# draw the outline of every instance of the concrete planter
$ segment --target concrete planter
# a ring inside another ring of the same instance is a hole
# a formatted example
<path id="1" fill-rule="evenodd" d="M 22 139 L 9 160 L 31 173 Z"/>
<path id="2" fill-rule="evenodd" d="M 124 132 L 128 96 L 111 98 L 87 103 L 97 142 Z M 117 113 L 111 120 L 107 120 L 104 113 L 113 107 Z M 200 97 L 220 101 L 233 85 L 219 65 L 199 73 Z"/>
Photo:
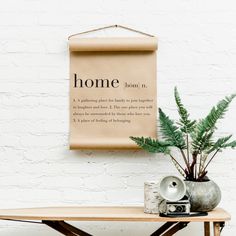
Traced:
<path id="1" fill-rule="evenodd" d="M 221 199 L 221 193 L 220 189 L 217 184 L 214 181 L 210 180 L 209 181 L 201 182 L 189 181 L 185 181 L 187 190 L 187 194 L 189 195 L 191 206 L 191 211 L 207 212 L 213 210 L 219 203 Z"/>

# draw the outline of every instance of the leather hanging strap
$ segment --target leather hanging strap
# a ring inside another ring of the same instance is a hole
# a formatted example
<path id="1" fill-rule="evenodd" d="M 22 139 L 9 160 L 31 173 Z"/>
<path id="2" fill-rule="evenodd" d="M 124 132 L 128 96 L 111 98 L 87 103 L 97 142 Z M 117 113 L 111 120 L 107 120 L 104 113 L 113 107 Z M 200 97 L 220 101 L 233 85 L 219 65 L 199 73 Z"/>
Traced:
<path id="1" fill-rule="evenodd" d="M 103 27 L 93 29 L 86 31 L 80 32 L 69 36 L 68 39 L 68 41 L 71 37 L 83 34 L 85 34 L 98 31 L 111 28 L 120 28 L 134 32 L 145 35 L 145 36 L 154 37 L 155 37 L 155 36 L 141 31 L 130 28 L 125 26 L 119 25 L 115 24 L 117 25 L 111 25 Z"/>

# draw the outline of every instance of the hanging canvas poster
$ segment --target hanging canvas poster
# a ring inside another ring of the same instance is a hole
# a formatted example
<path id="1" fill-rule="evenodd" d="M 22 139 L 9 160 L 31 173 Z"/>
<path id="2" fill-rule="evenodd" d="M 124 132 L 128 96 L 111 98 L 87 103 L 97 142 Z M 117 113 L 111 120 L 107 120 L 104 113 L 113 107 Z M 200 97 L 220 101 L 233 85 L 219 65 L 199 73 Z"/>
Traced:
<path id="1" fill-rule="evenodd" d="M 156 61 L 157 39 L 153 37 L 125 38 L 83 38 L 74 36 L 69 39 L 70 61 L 70 149 L 128 149 L 137 148 L 136 144 L 128 138 L 131 136 L 144 136 L 156 138 Z"/>

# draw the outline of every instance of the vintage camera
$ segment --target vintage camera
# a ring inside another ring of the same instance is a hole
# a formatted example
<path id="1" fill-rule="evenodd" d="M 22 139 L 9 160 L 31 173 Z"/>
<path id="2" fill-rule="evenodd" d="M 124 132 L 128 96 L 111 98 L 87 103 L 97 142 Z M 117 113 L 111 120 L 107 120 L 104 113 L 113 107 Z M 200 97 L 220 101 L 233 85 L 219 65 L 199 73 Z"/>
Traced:
<path id="1" fill-rule="evenodd" d="M 166 210 L 165 214 L 168 215 L 172 216 L 175 215 L 189 215 L 190 213 L 190 203 L 188 199 L 184 200 L 181 200 L 173 202 L 171 201 L 166 201 Z"/>
<path id="2" fill-rule="evenodd" d="M 159 190 L 161 198 L 162 196 L 163 201 L 160 202 L 159 209 L 160 213 L 161 213 L 165 216 L 191 215 L 190 214 L 190 202 L 186 194 L 186 187 L 185 182 L 181 179 L 175 176 L 166 176 L 161 180 L 160 184 L 160 188 Z"/>

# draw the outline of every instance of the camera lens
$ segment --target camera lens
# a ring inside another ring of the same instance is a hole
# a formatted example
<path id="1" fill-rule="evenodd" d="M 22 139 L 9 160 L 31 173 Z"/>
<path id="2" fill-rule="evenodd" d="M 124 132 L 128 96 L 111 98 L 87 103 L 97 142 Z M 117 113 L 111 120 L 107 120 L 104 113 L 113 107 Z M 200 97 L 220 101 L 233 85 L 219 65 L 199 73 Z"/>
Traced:
<path id="1" fill-rule="evenodd" d="M 183 206 L 177 206 L 177 212 L 185 212 L 185 206 L 181 205 Z"/>
<path id="2" fill-rule="evenodd" d="M 175 212 L 176 211 L 176 207 L 174 205 L 170 205 L 169 208 L 170 213 L 171 212 Z"/>

